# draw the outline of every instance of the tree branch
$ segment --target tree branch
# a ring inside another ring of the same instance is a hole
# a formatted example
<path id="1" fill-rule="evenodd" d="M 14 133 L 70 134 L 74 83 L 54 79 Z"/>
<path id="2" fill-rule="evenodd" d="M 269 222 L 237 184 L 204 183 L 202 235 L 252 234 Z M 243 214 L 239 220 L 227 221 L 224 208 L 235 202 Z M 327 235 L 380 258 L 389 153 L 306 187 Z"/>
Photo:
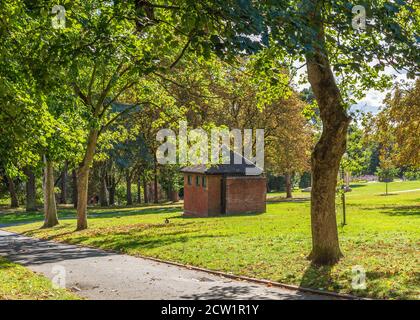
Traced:
<path id="1" fill-rule="evenodd" d="M 123 115 L 128 113 L 130 111 L 136 107 L 137 107 L 140 105 L 150 103 L 149 101 L 144 101 L 146 102 L 136 103 L 128 107 L 123 111 L 118 113 L 112 118 L 104 125 L 100 128 L 99 133 L 98 135 L 102 133 L 105 130 L 114 122 Z"/>
<path id="2" fill-rule="evenodd" d="M 170 69 L 173 69 L 178 63 L 184 55 L 187 49 L 191 42 L 192 38 L 192 35 L 188 40 L 177 59 L 171 64 Z"/>

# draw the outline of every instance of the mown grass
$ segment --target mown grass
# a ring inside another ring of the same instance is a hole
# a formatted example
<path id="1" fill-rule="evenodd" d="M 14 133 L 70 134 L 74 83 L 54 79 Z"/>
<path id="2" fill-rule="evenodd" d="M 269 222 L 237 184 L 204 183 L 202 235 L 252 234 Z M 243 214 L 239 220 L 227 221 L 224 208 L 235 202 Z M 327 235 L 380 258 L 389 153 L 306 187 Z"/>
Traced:
<path id="1" fill-rule="evenodd" d="M 40 222 L 28 223 L 29 219 L 42 218 L 42 214 L 25 215 L 25 225 L 10 226 L 9 230 L 41 238 L 116 250 L 134 255 L 139 254 L 232 273 L 314 288 L 377 298 L 418 299 L 420 290 L 419 256 L 420 224 L 420 191 L 400 193 L 396 191 L 420 189 L 420 181 L 389 183 L 390 196 L 384 196 L 385 185 L 381 183 L 373 183 L 353 185 L 353 191 L 347 194 L 347 225 L 338 229 L 344 257 L 333 267 L 315 267 L 306 259 L 311 247 L 309 200 L 283 201 L 267 204 L 267 213 L 205 218 L 185 218 L 180 207 L 146 207 L 119 209 L 95 209 L 90 211 L 89 230 L 75 232 L 75 219 L 68 219 L 74 210 L 66 210 L 61 213 L 67 217 L 56 227 L 49 230 L 39 229 Z M 352 266 L 360 265 L 366 270 L 367 288 L 363 290 L 352 290 Z M 0 223 L 19 220 L 19 213 L 0 216 Z M 341 221 L 340 210 L 336 220 Z M 169 219 L 169 224 L 165 224 L 165 218 Z"/>
<path id="2" fill-rule="evenodd" d="M 52 285 L 50 280 L 34 273 L 22 266 L 8 261 L 4 258 L 0 256 L 0 300 L 15 300 L 19 299 L 30 300 L 67 300 L 80 299 L 79 297 L 64 289 L 54 288 Z"/>

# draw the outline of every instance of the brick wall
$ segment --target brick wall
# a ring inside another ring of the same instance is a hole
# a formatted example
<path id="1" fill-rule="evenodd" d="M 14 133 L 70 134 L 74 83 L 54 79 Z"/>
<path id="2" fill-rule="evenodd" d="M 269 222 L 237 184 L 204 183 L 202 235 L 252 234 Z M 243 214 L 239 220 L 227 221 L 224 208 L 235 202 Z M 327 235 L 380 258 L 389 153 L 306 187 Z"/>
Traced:
<path id="1" fill-rule="evenodd" d="M 198 174 L 190 174 L 186 173 L 184 176 L 184 214 L 194 216 L 208 216 L 208 197 L 207 188 L 202 187 L 202 175 Z M 196 179 L 197 175 L 199 178 L 200 185 L 198 187 L 196 184 Z M 188 176 L 191 176 L 191 185 L 188 184 Z"/>
<path id="2" fill-rule="evenodd" d="M 221 175 L 209 175 L 208 177 L 207 175 L 208 185 L 208 215 L 217 215 L 221 214 L 221 183 L 222 179 Z"/>
<path id="3" fill-rule="evenodd" d="M 259 176 L 257 177 L 251 176 L 226 177 L 226 213 L 228 214 L 252 212 L 259 213 L 266 211 L 266 178 Z"/>

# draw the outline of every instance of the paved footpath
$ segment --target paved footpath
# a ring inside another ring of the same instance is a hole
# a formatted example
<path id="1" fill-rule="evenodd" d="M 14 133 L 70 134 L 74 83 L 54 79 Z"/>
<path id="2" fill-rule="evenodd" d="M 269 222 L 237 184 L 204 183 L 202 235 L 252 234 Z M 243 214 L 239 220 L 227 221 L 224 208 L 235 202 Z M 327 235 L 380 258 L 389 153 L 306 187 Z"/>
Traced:
<path id="1" fill-rule="evenodd" d="M 11 261 L 21 264 L 34 271 L 42 274 L 51 279 L 57 276 L 57 270 L 65 270 L 66 287 L 74 290 L 78 295 L 90 299 L 326 299 L 330 297 L 258 284 L 250 282 L 233 280 L 201 271 L 192 270 L 185 268 L 141 258 L 120 254 L 111 253 L 100 250 L 35 239 L 0 230 L 0 255 L 6 257 Z"/>

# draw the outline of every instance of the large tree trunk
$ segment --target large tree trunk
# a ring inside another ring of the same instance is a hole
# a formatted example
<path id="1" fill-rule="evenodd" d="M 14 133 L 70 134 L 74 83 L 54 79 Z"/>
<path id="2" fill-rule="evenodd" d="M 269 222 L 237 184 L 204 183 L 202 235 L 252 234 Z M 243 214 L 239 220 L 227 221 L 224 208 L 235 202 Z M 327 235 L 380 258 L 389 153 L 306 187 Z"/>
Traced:
<path id="1" fill-rule="evenodd" d="M 15 208 L 19 207 L 19 202 L 16 190 L 15 184 L 13 180 L 13 179 L 8 176 L 7 175 L 8 187 L 9 191 L 11 200 L 11 208 Z"/>
<path id="2" fill-rule="evenodd" d="M 154 193 L 153 191 L 154 199 L 154 203 L 158 203 L 159 202 L 158 191 L 158 183 L 157 166 L 157 160 L 155 157 L 154 162 Z"/>
<path id="3" fill-rule="evenodd" d="M 309 257 L 315 264 L 328 265 L 336 263 L 342 255 L 339 246 L 335 206 L 335 201 L 337 178 L 340 160 L 346 148 L 346 135 L 348 126 L 351 119 L 347 115 L 341 95 L 335 81 L 327 56 L 325 45 L 322 21 L 319 6 L 311 15 L 313 26 L 317 33 L 315 52 L 306 56 L 308 77 L 318 105 L 323 125 L 323 130 L 321 136 L 314 149 L 311 160 L 313 179 L 313 183 L 311 191 L 311 218 L 312 240 L 312 251 Z"/>
<path id="4" fill-rule="evenodd" d="M 49 228 L 59 224 L 58 220 L 56 203 L 54 189 L 54 174 L 53 163 L 44 156 L 44 189 L 44 214 L 45 216 L 43 228 Z"/>
<path id="5" fill-rule="evenodd" d="M 73 169 L 72 172 L 72 200 L 74 208 L 77 208 L 77 200 L 78 196 L 77 187 L 77 173 L 75 169 Z"/>
<path id="6" fill-rule="evenodd" d="M 141 202 L 141 180 L 140 175 L 137 179 L 137 203 L 140 204 Z"/>
<path id="7" fill-rule="evenodd" d="M 127 205 L 131 205 L 133 204 L 132 197 L 132 192 L 131 187 L 132 181 L 131 183 L 132 177 L 129 169 L 127 169 L 126 172 L 126 197 Z"/>
<path id="8" fill-rule="evenodd" d="M 100 170 L 100 183 L 99 198 L 100 206 L 105 207 L 109 205 L 108 198 L 108 192 L 106 180 L 106 168 L 102 168 L 102 170 Z"/>
<path id="9" fill-rule="evenodd" d="M 286 173 L 285 176 L 286 195 L 286 198 L 290 199 L 291 197 L 292 199 L 292 186 L 291 175 L 290 173 Z"/>
<path id="10" fill-rule="evenodd" d="M 147 182 L 145 178 L 143 178 L 143 187 L 144 201 L 145 203 L 149 203 L 149 199 L 147 187 Z"/>
<path id="11" fill-rule="evenodd" d="M 67 175 L 68 165 L 67 160 L 64 165 L 63 172 L 62 170 L 60 181 L 60 187 L 61 191 L 60 196 L 60 203 L 62 204 L 66 204 L 67 202 Z"/>
<path id="12" fill-rule="evenodd" d="M 28 168 L 25 171 L 25 175 L 27 176 L 26 189 L 26 211 L 28 212 L 37 210 L 36 205 L 36 181 L 35 176 L 32 170 Z"/>
<path id="13" fill-rule="evenodd" d="M 88 192 L 88 184 L 90 167 L 92 163 L 95 151 L 98 135 L 98 130 L 92 128 L 89 133 L 87 146 L 84 158 L 78 169 L 77 174 L 77 188 L 78 192 L 77 211 L 77 230 L 83 230 L 87 228 L 87 214 Z"/>

